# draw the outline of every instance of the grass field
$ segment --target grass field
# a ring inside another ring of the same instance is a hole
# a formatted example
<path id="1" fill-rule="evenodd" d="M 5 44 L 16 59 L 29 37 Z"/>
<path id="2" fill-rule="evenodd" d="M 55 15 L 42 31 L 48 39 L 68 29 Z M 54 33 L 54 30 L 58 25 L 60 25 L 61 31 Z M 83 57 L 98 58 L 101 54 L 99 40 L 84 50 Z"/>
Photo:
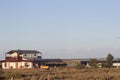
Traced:
<path id="1" fill-rule="evenodd" d="M 83 69 L 69 68 L 65 67 L 67 68 L 61 67 L 63 68 L 50 68 L 49 70 L 33 69 L 27 69 L 11 70 L 4 70 L 4 74 L 3 75 L 5 78 L 5 80 L 10 80 L 10 77 L 13 76 L 14 76 L 14 80 L 120 80 L 120 69 L 118 68 L 102 68 L 90 69 L 86 68 L 88 69 Z"/>

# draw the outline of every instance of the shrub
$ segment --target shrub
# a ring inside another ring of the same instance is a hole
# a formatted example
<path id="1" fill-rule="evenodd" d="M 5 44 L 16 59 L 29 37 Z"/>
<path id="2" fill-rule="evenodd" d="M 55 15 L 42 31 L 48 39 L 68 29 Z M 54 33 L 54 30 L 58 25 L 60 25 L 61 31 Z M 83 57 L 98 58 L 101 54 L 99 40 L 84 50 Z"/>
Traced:
<path id="1" fill-rule="evenodd" d="M 2 79 L 3 80 L 4 79 L 3 75 L 4 73 L 0 68 L 0 80 Z"/>
<path id="2" fill-rule="evenodd" d="M 97 67 L 98 62 L 99 61 L 95 59 L 91 59 L 89 63 L 89 65 L 93 68 L 97 68 L 98 66 Z"/>
<path id="3" fill-rule="evenodd" d="M 85 68 L 85 65 L 77 64 L 76 67 L 77 69 L 81 69 Z"/>

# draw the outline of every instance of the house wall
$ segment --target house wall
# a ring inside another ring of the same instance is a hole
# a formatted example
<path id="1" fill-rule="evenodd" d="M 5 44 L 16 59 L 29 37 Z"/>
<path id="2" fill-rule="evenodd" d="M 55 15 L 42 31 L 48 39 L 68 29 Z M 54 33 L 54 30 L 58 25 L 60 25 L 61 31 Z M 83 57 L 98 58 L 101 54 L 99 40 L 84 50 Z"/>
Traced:
<path id="1" fill-rule="evenodd" d="M 23 54 L 23 57 L 28 58 L 37 58 L 37 54 L 31 54 L 33 53 L 29 54 Z"/>
<path id="2" fill-rule="evenodd" d="M 23 57 L 23 60 L 27 60 L 24 58 L 34 59 L 38 59 L 38 56 L 42 56 L 40 54 L 36 54 L 30 53 L 32 54 L 24 54 L 20 55 Z"/>
<path id="3" fill-rule="evenodd" d="M 11 63 L 7 62 L 2 62 L 2 68 L 5 69 L 9 69 L 10 68 L 9 64 Z M 6 66 L 5 67 L 5 65 L 6 65 Z"/>
<path id="4" fill-rule="evenodd" d="M 19 62 L 18 64 L 18 68 L 32 68 L 33 67 L 33 63 L 31 62 Z M 29 65 L 30 66 L 25 66 L 25 65 Z"/>
<path id="5" fill-rule="evenodd" d="M 11 57 L 17 57 L 18 53 L 15 52 L 11 54 Z"/>
<path id="6" fill-rule="evenodd" d="M 2 62 L 2 68 L 5 69 L 12 69 L 25 68 L 32 68 L 33 67 L 33 63 L 31 62 Z M 6 68 L 5 66 L 6 64 Z"/>
<path id="7" fill-rule="evenodd" d="M 37 60 L 41 59 L 42 55 L 43 54 L 31 53 L 28 54 L 26 53 L 22 54 L 19 54 L 19 56 L 23 58 L 23 60 L 28 60 L 29 59 L 33 60 Z M 10 55 L 12 57 L 17 57 L 18 55 L 18 53 L 15 52 Z M 39 59 L 38 57 L 39 55 Z"/>

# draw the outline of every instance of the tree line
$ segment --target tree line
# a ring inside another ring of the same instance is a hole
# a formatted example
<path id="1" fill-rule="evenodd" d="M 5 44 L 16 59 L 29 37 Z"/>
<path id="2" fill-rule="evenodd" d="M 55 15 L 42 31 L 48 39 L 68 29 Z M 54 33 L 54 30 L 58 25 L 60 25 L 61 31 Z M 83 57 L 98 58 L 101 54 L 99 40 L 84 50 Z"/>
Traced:
<path id="1" fill-rule="evenodd" d="M 108 68 L 112 68 L 113 66 L 113 59 L 114 59 L 113 55 L 109 53 L 105 59 L 105 60 L 91 59 L 90 60 L 88 64 L 86 65 L 78 64 L 76 67 L 80 69 L 83 68 L 89 67 L 90 68 L 99 68 L 97 67 L 101 68 L 99 67 Z"/>
<path id="2" fill-rule="evenodd" d="M 94 68 L 96 68 L 100 66 L 102 67 L 109 68 L 113 67 L 113 59 L 114 59 L 113 55 L 109 53 L 107 56 L 105 61 L 101 61 L 101 63 L 96 59 L 91 59 L 89 63 L 90 66 Z M 99 63 L 100 63 L 100 64 L 99 65 Z"/>

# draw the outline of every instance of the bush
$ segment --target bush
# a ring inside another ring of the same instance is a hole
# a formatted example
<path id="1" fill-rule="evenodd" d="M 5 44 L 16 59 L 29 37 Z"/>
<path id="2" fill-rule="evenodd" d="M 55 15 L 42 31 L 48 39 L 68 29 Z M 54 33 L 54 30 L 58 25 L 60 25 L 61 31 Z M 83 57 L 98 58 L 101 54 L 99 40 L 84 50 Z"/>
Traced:
<path id="1" fill-rule="evenodd" d="M 97 68 L 98 66 L 97 67 L 98 62 L 99 61 L 95 59 L 91 59 L 89 63 L 89 65 L 93 68 Z"/>
<path id="2" fill-rule="evenodd" d="M 76 67 L 77 69 L 81 69 L 85 68 L 85 65 L 77 64 Z"/>

